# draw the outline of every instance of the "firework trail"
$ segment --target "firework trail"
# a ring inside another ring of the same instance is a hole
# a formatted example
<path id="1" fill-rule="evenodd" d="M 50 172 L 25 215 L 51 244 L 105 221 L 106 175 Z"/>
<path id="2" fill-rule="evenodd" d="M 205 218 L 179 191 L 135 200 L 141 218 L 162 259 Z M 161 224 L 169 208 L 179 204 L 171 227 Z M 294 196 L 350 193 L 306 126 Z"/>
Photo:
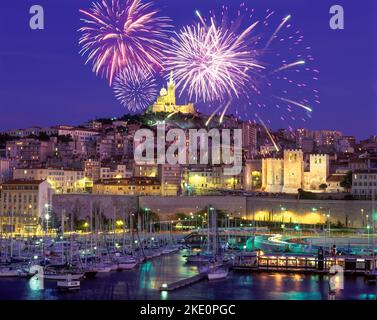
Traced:
<path id="1" fill-rule="evenodd" d="M 149 73 L 144 72 L 134 66 L 135 67 L 126 68 L 115 77 L 113 88 L 116 97 L 124 107 L 128 108 L 130 111 L 134 112 L 143 110 L 151 105 L 155 100 L 158 94 L 157 85 L 154 77 Z"/>
<path id="2" fill-rule="evenodd" d="M 268 41 L 265 47 L 265 49 L 267 49 L 275 38 L 276 38 L 277 35 L 282 28 L 291 17 L 291 15 L 287 15 L 289 16 L 286 16 L 277 28 L 271 37 Z"/>
<path id="3" fill-rule="evenodd" d="M 284 70 L 290 68 L 301 65 L 305 64 L 305 61 L 303 60 L 299 60 L 301 61 L 296 61 L 296 62 L 284 65 L 277 69 L 272 72 L 274 73 L 279 72 Z"/>
<path id="4" fill-rule="evenodd" d="M 310 112 L 314 111 L 309 107 L 307 106 L 292 100 L 281 97 L 277 97 L 277 99 L 279 99 L 283 101 L 289 103 L 287 104 L 292 104 L 302 108 Z"/>
<path id="5" fill-rule="evenodd" d="M 275 140 L 270 132 L 270 131 L 267 127 L 265 123 L 258 115 L 259 114 L 255 114 L 255 117 L 258 119 L 265 131 L 273 145 L 276 151 L 279 152 L 280 150 L 280 149 L 277 144 Z"/>
<path id="6" fill-rule="evenodd" d="M 144 4 L 139 0 L 104 0 L 93 4 L 89 10 L 80 10 L 84 17 L 82 20 L 86 25 L 79 29 L 81 36 L 79 43 L 81 46 L 80 54 L 87 57 L 86 63 L 92 62 L 93 66 L 93 72 L 107 78 L 111 85 L 116 74 L 126 67 L 132 64 L 146 72 L 152 72 L 156 69 L 162 69 L 163 53 L 163 49 L 166 45 L 170 28 L 170 19 L 158 15 L 158 10 L 152 9 L 151 3 Z"/>
<path id="7" fill-rule="evenodd" d="M 180 89 L 180 93 L 187 91 L 189 98 L 194 98 L 203 102 L 224 100 L 233 96 L 239 96 L 246 84 L 248 79 L 248 70 L 258 68 L 264 68 L 256 60 L 243 38 L 247 36 L 255 26 L 255 24 L 249 27 L 241 36 L 234 33 L 230 30 L 217 26 L 213 18 L 208 25 L 198 12 L 197 13 L 201 23 L 184 27 L 172 40 L 172 46 L 166 50 L 167 57 L 165 64 L 166 70 L 174 72 L 178 80 L 177 85 Z"/>
<path id="8" fill-rule="evenodd" d="M 220 125 L 223 121 L 225 115 L 227 111 L 231 104 L 232 100 L 228 101 L 228 102 L 224 108 L 224 109 L 220 117 L 219 121 Z"/>
<path id="9" fill-rule="evenodd" d="M 293 27 L 292 22 L 295 18 L 290 15 L 280 17 L 275 11 L 267 9 L 259 14 L 242 3 L 234 16 L 230 14 L 228 7 L 223 6 L 220 15 L 212 10 L 207 18 L 197 11 L 198 24 L 185 27 L 175 35 L 172 46 L 167 52 L 166 69 L 176 74 L 180 95 L 184 93 L 190 98 L 196 97 L 197 107 L 210 112 L 208 123 L 223 106 L 215 110 L 208 106 L 208 101 L 232 101 L 222 110 L 221 119 L 229 112 L 240 118 L 252 119 L 256 122 L 262 122 L 258 119 L 265 119 L 264 126 L 280 126 L 277 122 L 282 121 L 292 130 L 291 121 L 305 121 L 310 117 L 315 105 L 320 103 L 319 93 L 314 86 L 319 78 L 319 71 L 315 67 L 314 59 L 310 47 L 304 44 L 304 37 L 301 32 Z"/>
<path id="10" fill-rule="evenodd" d="M 216 114 L 218 112 L 223 108 L 223 104 L 222 104 L 210 115 L 205 124 L 207 126 L 209 125 L 213 118 Z"/>
<path id="11" fill-rule="evenodd" d="M 238 9 L 235 15 L 230 14 L 228 7 L 224 6 L 219 14 L 213 11 L 210 12 L 210 22 L 217 21 L 217 29 L 226 30 L 238 36 L 244 46 L 244 50 L 248 51 L 253 58 L 253 62 L 264 68 L 248 68 L 244 70 L 247 76 L 245 81 L 238 89 L 238 95 L 233 94 L 233 101 L 226 111 L 231 113 L 242 119 L 253 119 L 264 127 L 280 127 L 282 122 L 292 130 L 291 121 L 305 121 L 311 117 L 311 113 L 315 110 L 315 105 L 320 104 L 319 92 L 316 88 L 316 84 L 319 79 L 319 71 L 315 66 L 315 61 L 311 51 L 311 47 L 305 44 L 304 35 L 292 25 L 294 19 L 291 15 L 285 16 L 280 16 L 273 10 L 267 9 L 258 13 L 253 9 L 248 9 L 243 2 Z M 206 23 L 205 19 L 199 14 L 202 25 Z"/>

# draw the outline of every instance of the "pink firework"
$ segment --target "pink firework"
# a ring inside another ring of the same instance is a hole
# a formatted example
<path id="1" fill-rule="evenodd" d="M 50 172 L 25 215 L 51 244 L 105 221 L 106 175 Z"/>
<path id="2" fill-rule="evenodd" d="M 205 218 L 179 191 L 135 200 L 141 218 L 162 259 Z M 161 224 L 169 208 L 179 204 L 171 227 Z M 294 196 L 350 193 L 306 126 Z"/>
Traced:
<path id="1" fill-rule="evenodd" d="M 315 62 L 311 46 L 307 44 L 302 32 L 294 26 L 294 16 L 279 13 L 270 9 L 258 10 L 248 8 L 243 2 L 236 11 L 233 5 L 231 10 L 223 5 L 220 12 L 211 11 L 208 18 L 204 18 L 197 12 L 201 25 L 216 24 L 216 29 L 235 35 L 242 40 L 242 51 L 247 52 L 255 64 L 263 67 L 250 67 L 242 70 L 236 77 L 242 77 L 242 81 L 237 81 L 233 96 L 229 99 L 230 105 L 222 103 L 222 108 L 215 109 L 219 106 L 219 102 L 199 104 L 198 108 L 218 114 L 223 117 L 225 113 L 233 114 L 240 118 L 249 119 L 270 127 L 281 127 L 281 122 L 293 131 L 293 122 L 309 120 L 320 103 L 320 94 L 316 87 L 319 80 L 320 72 Z M 200 85 L 199 89 L 208 91 L 213 82 L 219 83 L 213 79 Z M 174 67 L 179 70 L 185 71 L 189 66 L 177 63 L 167 68 Z M 187 82 L 187 86 L 193 86 L 192 82 Z M 223 87 L 229 91 L 232 87 Z M 180 73 L 175 71 L 176 76 Z"/>
<path id="2" fill-rule="evenodd" d="M 79 43 L 82 47 L 80 53 L 88 58 L 86 63 L 92 62 L 94 72 L 107 78 L 111 86 L 115 75 L 128 66 L 133 65 L 146 72 L 151 72 L 162 68 L 163 53 L 163 49 L 166 45 L 170 28 L 170 19 L 165 17 L 159 16 L 158 10 L 154 10 L 151 3 L 143 3 L 139 0 L 104 0 L 93 4 L 89 10 L 79 10 L 86 17 L 81 20 L 86 24 L 78 30 L 82 33 Z"/>
<path id="3" fill-rule="evenodd" d="M 222 100 L 234 96 L 238 96 L 246 87 L 249 76 L 248 73 L 250 69 L 264 68 L 256 62 L 251 50 L 248 49 L 247 44 L 244 40 L 251 31 L 255 25 L 252 25 L 239 36 L 228 29 L 217 26 L 212 18 L 208 26 L 202 18 L 200 23 L 185 27 L 172 39 L 172 45 L 166 50 L 167 56 L 165 67 L 167 71 L 173 71 L 178 80 L 177 86 L 182 92 L 187 91 L 190 98 L 194 97 L 198 100 L 207 101 Z"/>

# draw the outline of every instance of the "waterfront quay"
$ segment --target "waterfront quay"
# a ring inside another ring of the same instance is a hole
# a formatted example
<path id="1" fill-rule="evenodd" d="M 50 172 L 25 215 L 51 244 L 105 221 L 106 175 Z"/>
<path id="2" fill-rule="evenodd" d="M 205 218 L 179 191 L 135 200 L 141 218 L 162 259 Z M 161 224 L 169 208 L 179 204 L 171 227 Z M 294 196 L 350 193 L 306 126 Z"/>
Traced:
<path id="1" fill-rule="evenodd" d="M 229 214 L 231 219 L 254 220 L 261 223 L 289 224 L 294 223 L 314 225 L 319 224 L 325 224 L 328 220 L 334 224 L 339 223 L 345 227 L 356 228 L 366 227 L 371 222 L 373 210 L 373 202 L 366 200 L 301 200 L 290 197 L 278 197 L 232 196 L 169 196 L 165 197 L 153 196 L 128 196 L 84 194 L 54 194 L 52 200 L 52 207 L 59 216 L 62 212 L 74 212 L 76 216 L 84 218 L 91 209 L 103 212 L 108 217 L 112 217 L 115 211 L 120 218 L 124 212 L 135 212 L 138 208 L 147 208 L 158 214 L 161 220 L 175 219 L 177 213 L 196 216 L 200 210 L 210 205 Z"/>
<path id="2" fill-rule="evenodd" d="M 227 279 L 212 281 L 205 279 L 172 291 L 160 289 L 165 284 L 169 284 L 198 275 L 198 266 L 185 263 L 184 256 L 188 254 L 187 249 L 180 252 L 161 256 L 147 261 L 131 270 L 121 272 L 99 273 L 95 279 L 83 279 L 80 291 L 65 293 L 58 291 L 55 283 L 47 280 L 42 291 L 32 279 L 22 278 L 0 278 L 0 298 L 4 300 L 142 300 L 173 300 L 177 299 L 222 300 L 326 300 L 330 298 L 328 290 L 329 274 L 298 273 L 294 272 L 288 273 L 275 271 L 265 272 L 234 271 L 230 273 Z M 364 277 L 356 275 L 352 276 L 345 275 L 345 288 L 336 294 L 336 299 L 355 300 L 376 300 L 377 289 L 375 285 L 365 284 Z"/>

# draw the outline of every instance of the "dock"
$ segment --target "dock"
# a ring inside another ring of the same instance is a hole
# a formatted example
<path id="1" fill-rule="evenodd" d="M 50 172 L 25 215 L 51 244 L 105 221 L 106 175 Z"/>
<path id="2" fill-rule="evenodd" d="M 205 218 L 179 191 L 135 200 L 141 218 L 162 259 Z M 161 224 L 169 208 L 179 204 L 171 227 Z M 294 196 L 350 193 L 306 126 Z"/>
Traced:
<path id="1" fill-rule="evenodd" d="M 358 274 L 363 275 L 372 270 L 374 265 L 377 263 L 377 259 L 372 256 L 349 256 L 345 255 L 325 256 L 321 258 L 315 255 L 293 254 L 271 254 L 273 253 L 255 256 L 238 256 L 230 267 L 235 270 L 239 270 L 255 272 L 284 272 L 307 273 L 313 273 L 320 274 L 329 273 L 332 267 L 336 265 L 341 266 L 345 274 Z"/>
<path id="2" fill-rule="evenodd" d="M 191 277 L 179 280 L 175 282 L 173 282 L 169 284 L 165 283 L 161 285 L 160 290 L 161 291 L 171 291 L 190 285 L 200 281 L 207 278 L 207 274 L 208 273 L 204 272 Z"/>

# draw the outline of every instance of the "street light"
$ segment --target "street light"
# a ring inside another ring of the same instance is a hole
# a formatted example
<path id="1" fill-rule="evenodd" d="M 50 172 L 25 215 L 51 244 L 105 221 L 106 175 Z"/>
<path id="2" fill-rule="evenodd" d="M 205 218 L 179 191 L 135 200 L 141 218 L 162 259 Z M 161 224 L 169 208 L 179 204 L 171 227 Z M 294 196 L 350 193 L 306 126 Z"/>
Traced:
<path id="1" fill-rule="evenodd" d="M 371 227 L 368 223 L 367 227 L 367 231 L 368 241 L 368 251 L 370 248 L 370 231 Z"/>
<path id="2" fill-rule="evenodd" d="M 198 206 L 196 206 L 196 228 L 199 229 L 198 220 Z"/>
<path id="3" fill-rule="evenodd" d="M 49 232 L 48 228 L 48 224 L 50 217 L 50 216 L 47 212 L 44 217 L 46 221 L 46 231 L 48 235 L 48 230 Z"/>
<path id="4" fill-rule="evenodd" d="M 317 208 L 314 207 L 311 209 L 313 214 L 317 214 L 317 210 L 318 212 Z M 316 231 L 316 225 L 314 221 L 316 220 L 314 218 L 313 220 L 313 228 L 315 233 Z"/>
<path id="5" fill-rule="evenodd" d="M 328 225 L 329 242 L 329 251 L 330 253 L 331 248 L 330 246 L 331 246 L 330 242 L 331 234 L 331 228 L 330 219 L 331 215 L 329 214 L 327 214 L 326 217 L 327 217 Z"/>
<path id="6" fill-rule="evenodd" d="M 288 210 L 284 207 L 281 207 L 282 221 L 280 222 L 284 223 L 284 213 Z"/>

